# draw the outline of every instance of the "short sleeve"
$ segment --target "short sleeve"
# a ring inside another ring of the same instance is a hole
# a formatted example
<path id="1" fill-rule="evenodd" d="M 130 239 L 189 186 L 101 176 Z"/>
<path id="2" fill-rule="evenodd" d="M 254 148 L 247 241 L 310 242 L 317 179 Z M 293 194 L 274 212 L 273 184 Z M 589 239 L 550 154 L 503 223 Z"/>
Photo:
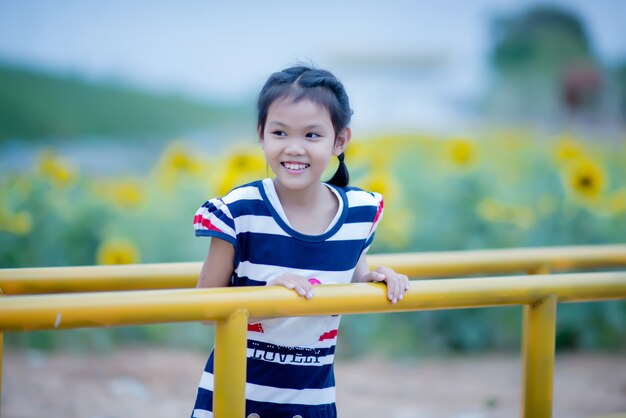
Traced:
<path id="1" fill-rule="evenodd" d="M 381 194 L 372 192 L 375 208 L 374 215 L 371 222 L 371 226 L 362 252 L 362 255 L 366 254 L 374 239 L 375 233 L 378 226 L 382 218 L 384 209 L 384 199 Z"/>
<path id="2" fill-rule="evenodd" d="M 197 211 L 193 220 L 193 224 L 196 236 L 207 236 L 219 238 L 231 243 L 235 248 L 237 245 L 235 223 L 228 207 L 221 198 L 215 198 L 204 203 Z"/>

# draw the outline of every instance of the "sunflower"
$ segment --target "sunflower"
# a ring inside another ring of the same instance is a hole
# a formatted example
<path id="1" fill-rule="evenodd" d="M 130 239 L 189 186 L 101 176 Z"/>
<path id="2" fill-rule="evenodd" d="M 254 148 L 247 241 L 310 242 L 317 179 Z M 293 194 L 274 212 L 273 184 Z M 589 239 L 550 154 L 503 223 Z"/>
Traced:
<path id="1" fill-rule="evenodd" d="M 566 175 L 566 183 L 575 196 L 587 199 L 594 199 L 600 196 L 606 185 L 606 176 L 601 166 L 597 163 L 591 160 L 585 159 L 575 161 L 570 165 Z"/>
<path id="2" fill-rule="evenodd" d="M 196 158 L 192 153 L 188 151 L 187 146 L 181 141 L 175 141 L 166 148 L 161 158 L 161 168 L 167 173 L 173 175 L 193 175 L 197 174 L 201 171 L 202 165 L 199 159 Z"/>
<path id="3" fill-rule="evenodd" d="M 267 176 L 269 171 L 262 154 L 258 149 L 252 148 L 242 148 L 230 152 L 226 159 L 223 170 L 221 170 L 216 182 L 217 190 L 219 195 L 225 195 L 234 187 L 241 184 Z"/>
<path id="4" fill-rule="evenodd" d="M 41 176 L 46 178 L 53 184 L 60 188 L 64 188 L 71 184 L 75 180 L 77 176 L 75 167 L 66 160 L 58 156 L 51 151 L 44 151 L 39 155 L 36 170 Z"/>
<path id="5" fill-rule="evenodd" d="M 447 145 L 447 152 L 449 160 L 455 165 L 461 167 L 466 167 L 472 165 L 476 159 L 476 146 L 472 141 L 465 139 L 456 139 L 450 141 Z"/>
<path id="6" fill-rule="evenodd" d="M 390 201 L 396 197 L 398 188 L 397 182 L 393 175 L 386 170 L 382 169 L 375 170 L 365 178 L 356 182 L 362 189 L 369 191 L 379 193 L 384 197 L 386 201 Z"/>
<path id="7" fill-rule="evenodd" d="M 514 225 L 522 229 L 530 229 L 535 223 L 535 216 L 532 210 L 528 207 L 507 202 L 499 201 L 492 198 L 484 198 L 476 205 L 475 210 L 480 217 L 487 221 L 495 223 L 506 223 Z"/>
<path id="8" fill-rule="evenodd" d="M 109 198 L 114 204 L 116 206 L 123 209 L 133 209 L 139 207 L 144 199 L 144 195 L 142 186 L 138 180 L 129 178 L 130 179 L 123 179 L 111 181 L 108 185 L 107 190 L 107 194 Z"/>
<path id="9" fill-rule="evenodd" d="M 14 213 L 9 213 L 0 208 L 0 230 L 6 231 L 16 235 L 26 235 L 31 232 L 33 223 L 32 216 L 29 212 L 22 211 Z"/>
<path id="10" fill-rule="evenodd" d="M 564 136 L 559 139 L 555 151 L 555 159 L 559 162 L 567 162 L 579 159 L 585 154 L 580 144 L 572 138 L 568 136 Z"/>
<path id="11" fill-rule="evenodd" d="M 139 261 L 139 252 L 136 246 L 131 241 L 124 239 L 110 239 L 101 244 L 97 251 L 96 258 L 97 263 L 101 265 L 135 264 Z"/>

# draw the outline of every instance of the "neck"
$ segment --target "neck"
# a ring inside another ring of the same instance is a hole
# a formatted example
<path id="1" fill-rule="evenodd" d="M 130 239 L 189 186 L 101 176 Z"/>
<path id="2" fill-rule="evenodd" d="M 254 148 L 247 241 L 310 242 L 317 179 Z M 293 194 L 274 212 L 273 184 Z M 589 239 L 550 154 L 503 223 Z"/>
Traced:
<path id="1" fill-rule="evenodd" d="M 285 207 L 312 208 L 319 204 L 323 199 L 327 197 L 326 193 L 331 192 L 325 189 L 327 188 L 321 182 L 308 188 L 297 190 L 287 189 L 274 180 L 275 189 L 282 206 Z"/>

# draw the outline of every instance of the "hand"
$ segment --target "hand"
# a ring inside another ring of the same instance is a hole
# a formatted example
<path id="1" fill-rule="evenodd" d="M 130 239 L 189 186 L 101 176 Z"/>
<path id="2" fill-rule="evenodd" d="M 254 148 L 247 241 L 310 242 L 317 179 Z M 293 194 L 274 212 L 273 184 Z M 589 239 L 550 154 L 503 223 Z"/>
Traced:
<path id="1" fill-rule="evenodd" d="M 366 274 L 361 281 L 368 282 L 386 282 L 387 286 L 388 299 L 394 304 L 403 299 L 403 294 L 409 290 L 410 282 L 406 275 L 399 274 L 387 267 L 380 267 L 375 270 Z"/>
<path id="2" fill-rule="evenodd" d="M 304 297 L 307 299 L 311 299 L 313 296 L 313 288 L 314 284 L 310 282 L 308 278 L 303 276 L 292 274 L 283 274 L 271 280 L 266 284 L 269 286 L 278 285 L 283 286 L 296 291 L 299 295 Z"/>

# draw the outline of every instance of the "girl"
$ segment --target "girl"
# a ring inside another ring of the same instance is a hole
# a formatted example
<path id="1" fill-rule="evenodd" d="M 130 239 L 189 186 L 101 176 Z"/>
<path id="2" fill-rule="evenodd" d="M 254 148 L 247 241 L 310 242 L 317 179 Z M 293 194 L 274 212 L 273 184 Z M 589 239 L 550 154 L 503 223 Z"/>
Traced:
<path id="1" fill-rule="evenodd" d="M 272 74 L 261 91 L 257 102 L 259 142 L 275 177 L 253 182 L 236 188 L 223 197 L 207 201 L 195 214 L 194 223 L 196 236 L 212 236 L 208 253 L 200 273 L 198 287 L 281 285 L 309 299 L 314 296 L 314 284 L 384 281 L 387 285 L 389 301 L 396 303 L 410 287 L 407 277 L 384 267 L 370 273 L 365 258 L 383 211 L 383 197 L 348 185 L 348 173 L 344 160 L 344 151 L 351 137 L 349 125 L 352 112 L 343 85 L 328 71 L 297 66 Z M 250 323 L 248 329 L 246 416 L 256 418 L 319 418 L 336 417 L 333 362 L 340 316 L 277 318 Z M 213 357 L 211 353 L 199 386 L 193 416 L 199 418 L 212 417 Z M 337 172 L 328 182 L 321 182 L 321 176 L 334 155 L 340 160 Z"/>

